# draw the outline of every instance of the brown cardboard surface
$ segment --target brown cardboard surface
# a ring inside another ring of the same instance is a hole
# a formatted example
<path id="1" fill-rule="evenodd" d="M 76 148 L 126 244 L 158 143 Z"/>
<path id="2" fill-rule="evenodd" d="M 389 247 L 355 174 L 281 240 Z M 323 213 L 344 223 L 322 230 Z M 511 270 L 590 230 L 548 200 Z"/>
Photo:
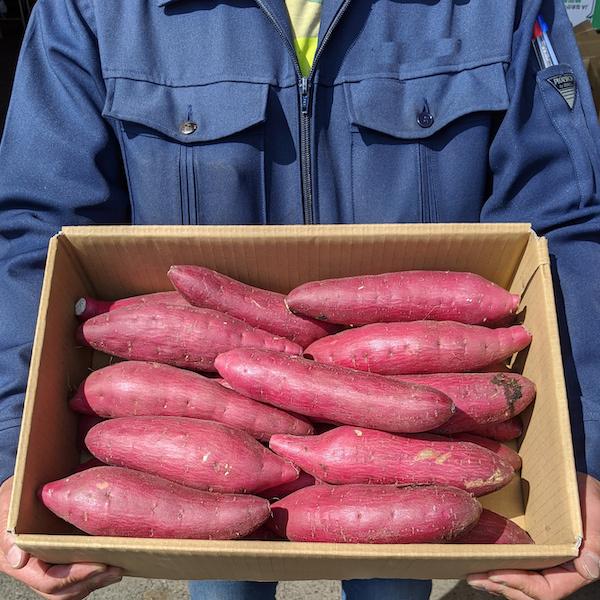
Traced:
<path id="1" fill-rule="evenodd" d="M 101 227 L 67 228 L 51 242 L 28 387 L 9 523 L 20 546 L 51 562 L 96 561 L 122 566 L 131 575 L 167 578 L 224 578 L 265 580 L 324 579 L 384 577 L 457 578 L 470 572 L 501 568 L 539 568 L 559 564 L 576 555 L 581 529 L 569 425 L 546 244 L 523 224 L 387 225 L 183 227 Z M 539 386 L 535 406 L 527 413 L 525 434 L 517 445 L 523 460 L 523 474 L 504 489 L 483 499 L 484 504 L 526 527 L 538 543 L 534 546 L 382 545 L 303 544 L 284 542 L 153 540 L 80 536 L 45 509 L 34 494 L 41 483 L 66 476 L 77 461 L 74 438 L 75 422 L 67 407 L 67 396 L 89 370 L 107 359 L 78 347 L 71 341 L 77 324 L 72 307 L 79 296 L 89 293 L 107 299 L 172 288 L 165 274 L 171 264 L 203 264 L 251 284 L 285 292 L 301 282 L 319 278 L 408 269 L 446 269 L 474 271 L 522 295 L 521 317 L 535 338 L 530 348 L 517 356 L 514 364 Z"/>

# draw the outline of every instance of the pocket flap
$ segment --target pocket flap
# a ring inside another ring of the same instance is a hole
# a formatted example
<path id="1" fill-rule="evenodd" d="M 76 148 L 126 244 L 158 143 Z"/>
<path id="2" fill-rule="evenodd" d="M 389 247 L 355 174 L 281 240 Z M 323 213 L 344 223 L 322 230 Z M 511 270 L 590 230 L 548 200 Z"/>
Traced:
<path id="1" fill-rule="evenodd" d="M 390 79 L 369 79 L 345 84 L 351 121 L 354 125 L 371 129 L 396 137 L 411 139 L 429 137 L 455 119 L 467 114 L 475 112 L 507 110 L 509 102 L 504 70 L 501 62 L 465 70 L 406 80 Z M 419 119 L 425 108 L 431 118 Z"/>
<path id="2" fill-rule="evenodd" d="M 104 116 L 132 122 L 149 127 L 181 142 L 187 143 L 209 141 L 223 138 L 263 122 L 265 117 L 269 84 L 238 82 L 220 82 L 196 86 L 172 87 L 151 82 L 121 78 L 107 80 L 107 99 L 103 112 Z"/>

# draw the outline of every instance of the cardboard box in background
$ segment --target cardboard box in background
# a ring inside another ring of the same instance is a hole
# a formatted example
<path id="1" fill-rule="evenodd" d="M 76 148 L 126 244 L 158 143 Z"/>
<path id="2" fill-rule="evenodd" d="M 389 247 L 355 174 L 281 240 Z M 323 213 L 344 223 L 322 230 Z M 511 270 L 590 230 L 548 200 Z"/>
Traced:
<path id="1" fill-rule="evenodd" d="M 150 578 L 272 580 L 391 578 L 451 579 L 499 568 L 535 569 L 558 565 L 576 556 L 582 532 L 570 430 L 547 245 L 524 224 L 380 225 L 141 227 L 94 227 L 66 228 L 50 242 L 25 405 L 8 526 L 20 547 L 51 563 L 92 561 L 124 567 L 126 574 Z M 382 545 L 240 541 L 169 540 L 84 536 L 50 513 L 39 501 L 35 491 L 44 483 L 69 475 L 80 461 L 76 445 L 76 416 L 69 411 L 67 399 L 101 355 L 75 345 L 74 333 L 78 324 L 72 307 L 82 294 L 111 299 L 172 288 L 166 274 L 171 264 L 201 264 L 253 285 L 284 292 L 301 283 L 315 279 L 411 269 L 444 269 L 475 272 L 522 296 L 519 315 L 534 336 L 531 346 L 516 357 L 517 369 L 537 383 L 537 400 L 525 415 L 525 432 L 517 447 L 524 463 L 522 472 L 509 486 L 482 499 L 485 506 L 515 520 L 529 531 L 537 545 L 466 545 L 432 544 Z"/>
<path id="2" fill-rule="evenodd" d="M 594 29 L 591 22 L 588 20 L 574 28 L 575 35 L 578 46 L 587 71 L 597 111 L 600 118 L 600 32 Z"/>

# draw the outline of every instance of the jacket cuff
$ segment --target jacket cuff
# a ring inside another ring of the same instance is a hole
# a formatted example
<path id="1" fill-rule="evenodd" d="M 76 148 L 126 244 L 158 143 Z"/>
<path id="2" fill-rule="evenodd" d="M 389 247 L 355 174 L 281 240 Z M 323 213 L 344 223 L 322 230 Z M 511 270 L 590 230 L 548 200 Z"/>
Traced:
<path id="1" fill-rule="evenodd" d="M 0 484 L 5 481 L 14 474 L 15 461 L 18 444 L 20 429 L 17 425 L 16 426 L 0 430 Z"/>

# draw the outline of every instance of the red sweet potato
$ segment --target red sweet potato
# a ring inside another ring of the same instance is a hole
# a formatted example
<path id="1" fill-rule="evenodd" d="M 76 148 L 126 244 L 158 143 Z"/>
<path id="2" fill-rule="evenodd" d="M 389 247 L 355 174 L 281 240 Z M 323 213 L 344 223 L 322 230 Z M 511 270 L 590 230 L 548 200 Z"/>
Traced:
<path id="1" fill-rule="evenodd" d="M 453 541 L 454 543 L 469 544 L 533 544 L 534 542 L 526 531 L 513 522 L 498 514 L 484 508 L 478 522 L 475 526 L 466 532 L 458 535 Z"/>
<path id="2" fill-rule="evenodd" d="M 142 306 L 126 307 L 96 316 L 81 324 L 77 336 L 79 341 L 88 344 L 97 350 L 131 360 L 144 360 L 160 362 L 193 370 L 214 371 L 214 360 L 218 354 L 239 346 L 263 348 L 300 355 L 302 349 L 299 345 L 251 326 L 233 317 L 216 311 L 188 306 L 147 304 Z"/>
<path id="3" fill-rule="evenodd" d="M 324 365 L 298 357 L 294 357 L 281 353 L 250 349 L 238 348 L 218 356 L 215 362 L 217 370 L 235 390 L 254 399 L 319 420 L 332 420 L 339 423 L 353 424 L 395 432 L 419 432 L 429 430 L 447 421 L 454 409 L 452 402 L 442 393 L 431 388 L 392 380 L 388 378 L 331 365 Z"/>
<path id="4" fill-rule="evenodd" d="M 313 426 L 306 421 L 276 408 L 249 399 L 213 380 L 196 373 L 164 364 L 138 361 L 124 361 L 95 371 L 84 380 L 69 403 L 74 411 L 110 418 L 132 416 L 178 416 L 217 421 L 245 431 L 257 439 L 267 441 L 273 433 L 313 434 Z"/>
<path id="5" fill-rule="evenodd" d="M 188 265 L 177 265 L 170 268 L 168 276 L 175 287 L 192 305 L 216 310 L 229 314 L 253 326 L 290 340 L 300 345 L 304 348 L 317 339 L 338 331 L 339 327 L 312 319 L 308 317 L 295 315 L 286 308 L 283 294 L 251 286 L 204 267 Z"/>
<path id="6" fill-rule="evenodd" d="M 474 444 L 450 440 L 434 435 L 416 435 L 404 436 L 363 428 L 343 426 L 317 436 L 294 436 L 282 434 L 273 435 L 268 445 L 274 452 L 292 461 L 302 469 L 318 479 L 331 484 L 367 483 L 372 484 L 433 484 L 454 486 L 477 495 L 483 495 L 501 488 L 511 480 L 514 474 L 512 467 L 492 452 Z"/>
<path id="7" fill-rule="evenodd" d="M 522 460 L 518 453 L 511 448 L 495 440 L 468 433 L 456 433 L 452 435 L 452 439 L 459 441 L 474 443 L 490 450 L 512 466 L 515 472 L 520 470 L 522 466 Z"/>
<path id="8" fill-rule="evenodd" d="M 484 425 L 480 425 L 468 432 L 502 442 L 512 440 L 518 438 L 522 434 L 523 428 L 522 420 L 517 416 L 500 423 L 495 423 Z"/>
<path id="9" fill-rule="evenodd" d="M 394 379 L 430 386 L 444 392 L 454 403 L 457 409 L 450 419 L 435 431 L 444 434 L 469 431 L 481 425 L 505 421 L 523 411 L 535 398 L 535 383 L 519 374 L 507 373 L 440 373 L 438 374 L 393 376 Z"/>
<path id="10" fill-rule="evenodd" d="M 176 291 L 166 291 L 139 295 L 111 301 L 106 301 L 87 296 L 80 298 L 75 305 L 75 314 L 81 321 L 85 321 L 90 318 L 109 311 L 128 306 L 138 306 L 148 304 L 168 304 L 189 305 L 186 299 Z"/>
<path id="11" fill-rule="evenodd" d="M 298 286 L 287 295 L 286 302 L 291 311 L 333 323 L 357 326 L 371 323 L 427 320 L 452 321 L 478 325 L 497 322 L 516 312 L 520 296 L 512 294 L 490 281 L 474 273 L 441 271 L 405 271 L 371 275 L 365 275 L 309 282 Z"/>
<path id="12" fill-rule="evenodd" d="M 276 499 L 282 498 L 300 489 L 316 484 L 315 478 L 311 475 L 301 470 L 299 476 L 296 480 L 284 484 L 261 491 L 258 495 L 265 498 L 271 499 L 278 498 Z"/>
<path id="13" fill-rule="evenodd" d="M 473 371 L 508 357 L 529 345 L 532 337 L 525 328 L 519 325 L 508 328 L 491 329 L 484 327 L 453 322 L 416 321 L 405 323 L 378 323 L 343 331 L 316 341 L 305 350 L 305 355 L 317 361 L 387 375 Z"/>
<path id="14" fill-rule="evenodd" d="M 455 488 L 438 486 L 400 487 L 389 485 L 358 485 L 335 486 L 321 485 L 304 488 L 271 505 L 272 517 L 266 524 L 279 535 L 293 541 L 351 543 L 424 543 L 449 541 L 457 535 L 473 526 L 482 511 L 478 501 L 466 492 Z"/>
<path id="15" fill-rule="evenodd" d="M 87 447 L 95 457 L 108 464 L 144 471 L 193 488 L 229 493 L 242 492 L 256 492 L 298 479 L 299 470 L 288 461 L 274 454 L 246 433 L 215 422 L 181 417 L 125 417 L 105 421 L 92 429 L 86 438 Z"/>
<path id="16" fill-rule="evenodd" d="M 210 539 L 231 539 L 242 538 L 260 526 L 270 515 L 269 503 L 265 499 L 250 495 L 220 494 L 193 489 L 170 482 L 153 475 L 116 467 L 96 467 L 44 485 L 41 490 L 41 498 L 46 507 L 63 519 L 89 534 L 96 535 L 153 538 Z"/>

